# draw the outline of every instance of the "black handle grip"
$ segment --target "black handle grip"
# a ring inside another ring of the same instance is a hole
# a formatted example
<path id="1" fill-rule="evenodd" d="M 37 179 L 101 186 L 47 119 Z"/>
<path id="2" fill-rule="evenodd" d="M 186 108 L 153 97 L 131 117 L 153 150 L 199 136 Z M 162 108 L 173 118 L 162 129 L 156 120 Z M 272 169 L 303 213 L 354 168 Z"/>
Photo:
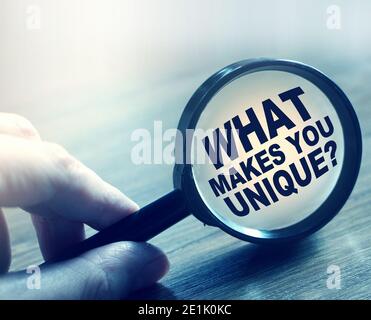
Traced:
<path id="1" fill-rule="evenodd" d="M 47 263 L 65 260 L 75 257 L 91 249 L 111 243 L 121 241 L 136 241 L 143 242 L 148 240 L 159 234 L 163 231 L 175 224 L 189 215 L 189 213 L 186 209 L 185 203 L 181 191 L 177 190 L 176 189 L 164 196 L 152 203 L 142 208 L 135 213 L 125 218 L 69 249 L 62 255 L 47 262 Z"/>

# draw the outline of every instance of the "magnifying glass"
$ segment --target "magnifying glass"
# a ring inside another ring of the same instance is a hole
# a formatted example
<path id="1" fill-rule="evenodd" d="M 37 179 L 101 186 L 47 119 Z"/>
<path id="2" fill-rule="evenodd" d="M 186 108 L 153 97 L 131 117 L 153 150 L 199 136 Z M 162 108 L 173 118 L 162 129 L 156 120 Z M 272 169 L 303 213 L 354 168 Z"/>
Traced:
<path id="1" fill-rule="evenodd" d="M 198 88 L 187 104 L 179 122 L 175 148 L 176 162 L 173 176 L 174 190 L 133 214 L 82 242 L 65 253 L 60 260 L 73 257 L 93 248 L 117 241 L 147 241 L 191 214 L 206 224 L 216 227 L 239 239 L 251 242 L 273 244 L 302 238 L 318 230 L 333 218 L 346 202 L 355 184 L 360 167 L 362 147 L 360 127 L 352 105 L 342 90 L 325 75 L 313 67 L 295 61 L 267 59 L 251 59 L 232 64 L 215 73 Z"/>

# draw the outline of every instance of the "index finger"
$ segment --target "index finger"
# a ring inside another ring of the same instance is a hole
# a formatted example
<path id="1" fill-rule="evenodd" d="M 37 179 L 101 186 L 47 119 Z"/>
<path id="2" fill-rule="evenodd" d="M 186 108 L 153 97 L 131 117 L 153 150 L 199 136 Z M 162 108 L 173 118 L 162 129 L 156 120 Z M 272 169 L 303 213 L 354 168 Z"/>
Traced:
<path id="1" fill-rule="evenodd" d="M 117 189 L 103 180 L 91 170 L 69 154 L 66 150 L 57 145 L 40 141 L 23 139 L 15 137 L 0 135 L 0 148 L 4 151 L 0 155 L 0 206 L 20 206 L 31 212 L 46 216 L 51 215 L 56 215 L 72 221 L 84 222 L 96 229 L 101 229 L 106 227 L 138 209 L 136 204 Z"/>

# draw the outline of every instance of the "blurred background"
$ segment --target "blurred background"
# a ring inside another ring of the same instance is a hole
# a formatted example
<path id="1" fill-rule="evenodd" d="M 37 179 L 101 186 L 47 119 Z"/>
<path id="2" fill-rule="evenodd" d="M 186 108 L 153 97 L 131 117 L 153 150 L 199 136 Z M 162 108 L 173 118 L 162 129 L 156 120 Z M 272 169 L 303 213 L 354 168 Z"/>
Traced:
<path id="1" fill-rule="evenodd" d="M 104 178 L 118 187 L 142 205 L 171 190 L 172 186 L 172 167 L 164 165 L 135 166 L 130 160 L 130 152 L 133 145 L 129 135 L 137 128 L 153 128 L 153 120 L 162 120 L 165 127 L 175 127 L 185 104 L 199 85 L 215 71 L 235 61 L 255 57 L 265 57 L 293 59 L 315 66 L 337 82 L 349 96 L 361 121 L 364 137 L 370 134 L 368 106 L 370 99 L 371 53 L 371 0 L 345 1 L 310 0 L 305 1 L 189 0 L 0 0 L 0 111 L 18 113 L 30 119 L 39 130 L 44 139 L 60 143 Z M 41 259 L 28 215 L 16 209 L 8 209 L 6 213 L 11 226 L 13 249 L 13 271 Z M 168 242 L 171 232 L 154 241 L 168 251 L 175 250 Z M 203 228 L 193 220 L 190 226 L 184 225 L 182 237 Z M 362 208 L 370 208 L 370 202 L 365 202 Z M 169 283 L 177 277 L 175 272 Z"/>
<path id="2" fill-rule="evenodd" d="M 300 1 L 286 0 L 282 1 L 216 0 L 159 0 L 155 1 L 145 0 L 132 1 L 126 0 L 1 0 L 0 21 L 0 87 L 1 105 L 3 109 L 21 108 L 32 109 L 31 105 L 46 105 L 50 108 L 55 108 L 55 102 L 64 99 L 65 106 L 78 98 L 102 95 L 106 98 L 134 91 L 148 94 L 148 90 L 198 75 L 203 79 L 221 67 L 242 59 L 262 56 L 295 59 L 314 64 L 326 71 L 326 66 L 335 66 L 339 68 L 357 68 L 360 61 L 370 60 L 371 16 L 371 2 L 366 0 L 350 1 L 330 1 L 322 0 Z"/>

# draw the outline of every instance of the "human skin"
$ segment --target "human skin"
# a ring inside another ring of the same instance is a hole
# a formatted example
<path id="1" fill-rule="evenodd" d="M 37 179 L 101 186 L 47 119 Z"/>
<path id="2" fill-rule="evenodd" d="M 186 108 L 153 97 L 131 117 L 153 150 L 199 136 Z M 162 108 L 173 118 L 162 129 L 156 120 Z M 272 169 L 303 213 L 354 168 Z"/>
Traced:
<path id="1" fill-rule="evenodd" d="M 53 143 L 43 141 L 38 132 L 28 120 L 16 114 L 0 113 L 0 207 L 19 207 L 30 213 L 37 235 L 41 252 L 45 260 L 52 259 L 72 245 L 85 239 L 84 223 L 98 230 L 103 229 L 137 210 L 138 206 L 116 188 L 104 181 L 70 154 L 62 147 Z M 3 213 L 0 208 L 0 274 L 0 299 L 116 299 L 125 297 L 131 292 L 149 286 L 159 280 L 168 271 L 168 259 L 158 248 L 146 243 L 118 242 L 94 249 L 76 258 L 41 267 L 41 277 L 40 290 L 31 290 L 27 288 L 27 279 L 30 275 L 23 271 L 7 273 L 11 260 L 9 233 Z"/>

